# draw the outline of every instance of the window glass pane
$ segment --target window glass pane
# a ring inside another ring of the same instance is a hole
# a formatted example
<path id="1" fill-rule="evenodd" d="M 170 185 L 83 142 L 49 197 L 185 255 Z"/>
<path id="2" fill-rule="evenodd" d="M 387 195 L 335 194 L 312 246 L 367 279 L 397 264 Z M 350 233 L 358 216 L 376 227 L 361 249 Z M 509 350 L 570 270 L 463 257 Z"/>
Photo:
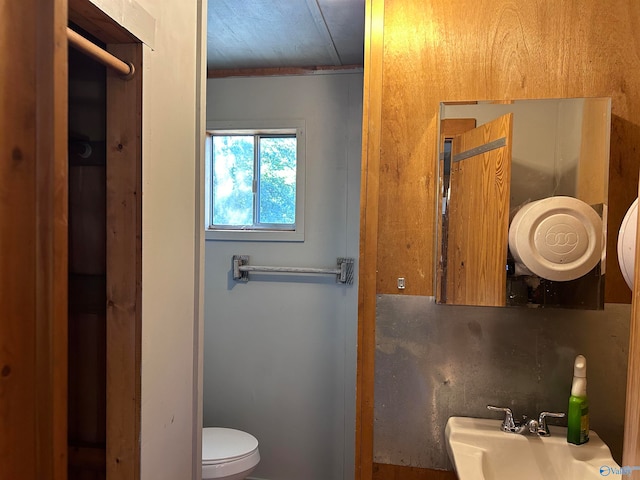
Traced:
<path id="1" fill-rule="evenodd" d="M 213 185 L 213 224 L 222 225 L 253 225 L 253 194 L 252 190 L 253 178 L 254 141 L 252 135 L 213 136 L 213 170 L 214 174 Z"/>
<path id="2" fill-rule="evenodd" d="M 259 223 L 295 225 L 296 181 L 296 137 L 261 137 L 259 145 L 260 159 L 259 204 Z"/>

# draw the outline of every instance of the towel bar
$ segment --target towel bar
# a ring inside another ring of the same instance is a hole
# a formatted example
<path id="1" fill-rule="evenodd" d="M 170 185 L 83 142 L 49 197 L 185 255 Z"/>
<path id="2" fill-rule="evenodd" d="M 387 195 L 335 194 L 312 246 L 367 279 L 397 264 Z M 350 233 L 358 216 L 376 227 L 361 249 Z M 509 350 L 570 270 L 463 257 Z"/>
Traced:
<path id="1" fill-rule="evenodd" d="M 353 279 L 354 258 L 337 258 L 337 268 L 292 267 L 270 266 L 260 266 L 248 265 L 249 259 L 249 255 L 233 255 L 233 279 L 237 281 L 249 282 L 249 272 L 265 272 L 288 273 L 313 274 L 335 274 L 337 283 L 352 285 Z"/>

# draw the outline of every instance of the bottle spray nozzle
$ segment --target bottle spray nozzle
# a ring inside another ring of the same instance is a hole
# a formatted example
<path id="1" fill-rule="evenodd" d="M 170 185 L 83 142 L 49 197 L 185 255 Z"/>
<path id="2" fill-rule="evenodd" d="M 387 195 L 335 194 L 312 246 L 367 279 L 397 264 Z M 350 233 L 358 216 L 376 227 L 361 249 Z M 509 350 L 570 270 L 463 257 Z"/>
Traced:
<path id="1" fill-rule="evenodd" d="M 582 355 L 578 355 L 575 360 L 574 365 L 574 377 L 578 377 L 585 378 L 586 376 L 586 358 Z"/>

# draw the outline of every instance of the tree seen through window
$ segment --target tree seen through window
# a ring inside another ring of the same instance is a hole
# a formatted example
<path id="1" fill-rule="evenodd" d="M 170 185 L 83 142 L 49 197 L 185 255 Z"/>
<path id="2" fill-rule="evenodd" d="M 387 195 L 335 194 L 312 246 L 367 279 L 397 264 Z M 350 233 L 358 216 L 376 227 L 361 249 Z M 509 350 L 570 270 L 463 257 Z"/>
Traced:
<path id="1" fill-rule="evenodd" d="M 213 183 L 212 194 L 213 226 L 245 228 L 295 227 L 296 197 L 296 164 L 297 143 L 295 135 L 268 135 L 264 134 L 246 135 L 213 135 L 212 162 Z"/>

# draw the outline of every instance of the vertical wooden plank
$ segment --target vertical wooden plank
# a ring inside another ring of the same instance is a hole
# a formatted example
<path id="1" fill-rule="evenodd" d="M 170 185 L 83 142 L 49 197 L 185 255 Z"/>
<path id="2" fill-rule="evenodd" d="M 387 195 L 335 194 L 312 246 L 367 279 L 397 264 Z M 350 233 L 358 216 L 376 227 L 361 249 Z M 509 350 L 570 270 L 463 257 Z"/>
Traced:
<path id="1" fill-rule="evenodd" d="M 7 2 L 0 17 L 0 75 L 3 85 L 0 103 L 0 290 L 0 414 L 0 478 L 66 480 L 66 300 L 67 296 L 66 255 L 66 128 L 66 4 L 65 0 L 47 1 L 26 0 L 22 2 Z"/>
<path id="2" fill-rule="evenodd" d="M 36 388 L 39 449 L 37 466 L 39 478 L 66 479 L 67 473 L 67 351 L 68 233 L 68 189 L 67 136 L 68 85 L 66 28 L 67 22 L 67 0 L 39 1 L 36 26 L 38 31 L 37 62 L 37 95 L 36 138 L 37 144 L 36 201 L 37 205 L 36 266 L 36 363 L 37 367 Z"/>
<path id="3" fill-rule="evenodd" d="M 373 452 L 374 374 L 377 264 L 378 252 L 378 213 L 380 154 L 379 150 L 381 130 L 383 34 L 384 0 L 367 0 L 365 14 L 365 66 L 363 96 L 363 127 L 362 140 L 363 144 L 361 184 L 361 218 L 359 264 L 357 381 L 356 396 L 356 427 L 355 478 L 363 480 L 372 478 Z"/>
<path id="4" fill-rule="evenodd" d="M 636 235 L 636 245 L 634 275 L 634 282 L 629 340 L 629 356 L 627 376 L 623 454 L 622 460 L 623 466 L 633 466 L 640 465 L 640 404 L 638 397 L 640 390 L 640 274 L 640 243 Z M 632 471 L 631 480 L 640 480 L 640 471 Z M 637 221 L 640 221 L 640 216 Z"/>
<path id="5" fill-rule="evenodd" d="M 36 157 L 36 131 L 33 119 L 36 108 L 35 74 L 36 68 L 36 41 L 35 24 L 21 25 L 19 18 L 33 18 L 37 9 L 34 0 L 11 5 L 10 11 L 0 17 L 0 76 L 6 84 L 0 99 L 0 211 L 0 343 L 0 442 L 0 478 L 35 479 L 36 470 L 35 363 L 35 330 L 36 314 L 34 300 L 35 288 L 35 229 L 36 204 L 35 193 Z M 21 44 L 21 50 L 14 49 L 13 41 Z"/>
<path id="6" fill-rule="evenodd" d="M 124 80 L 111 70 L 107 74 L 107 246 L 107 412 L 107 428 L 106 467 L 108 480 L 134 480 L 140 477 L 140 362 L 141 310 L 141 142 L 142 82 L 142 44 L 116 44 L 108 46 L 108 50 L 118 57 L 134 64 L 136 73 L 132 79 Z"/>
<path id="7" fill-rule="evenodd" d="M 439 119 L 437 113 L 441 101 L 458 99 L 444 97 L 433 99 L 439 66 L 431 67 L 420 57 L 428 54 L 432 32 L 421 31 L 432 28 L 431 11 L 433 2 L 400 2 L 396 0 L 386 0 L 384 12 L 384 54 L 381 85 L 382 104 L 380 145 L 379 194 L 379 220 L 378 241 L 381 247 L 378 251 L 377 272 L 377 294 L 431 295 L 434 282 L 434 256 L 436 181 L 436 158 L 434 154 L 438 144 L 430 145 L 434 139 L 427 133 L 437 131 Z M 396 284 L 398 276 L 405 278 L 405 289 L 399 290 Z"/>

